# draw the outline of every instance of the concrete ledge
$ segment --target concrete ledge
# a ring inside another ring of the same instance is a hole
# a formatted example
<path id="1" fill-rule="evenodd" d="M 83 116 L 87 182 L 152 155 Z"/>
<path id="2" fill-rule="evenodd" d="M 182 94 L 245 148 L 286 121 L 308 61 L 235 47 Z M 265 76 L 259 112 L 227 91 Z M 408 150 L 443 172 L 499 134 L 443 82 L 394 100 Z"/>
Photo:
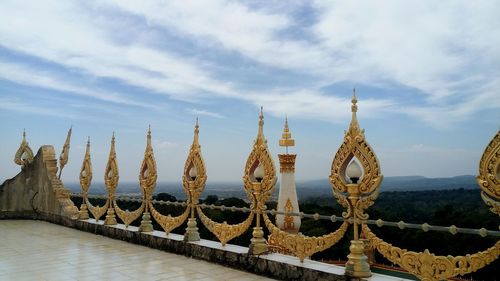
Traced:
<path id="1" fill-rule="evenodd" d="M 227 245 L 223 247 L 217 242 L 206 240 L 196 242 L 184 243 L 182 235 L 171 234 L 167 237 L 164 232 L 156 231 L 149 233 L 142 233 L 137 231 L 137 227 L 129 226 L 127 230 L 122 223 L 115 226 L 104 226 L 102 221 L 96 222 L 92 219 L 86 220 L 74 220 L 58 215 L 45 213 L 25 212 L 16 212 L 2 211 L 0 215 L 0 219 L 22 219 L 41 220 L 120 240 L 202 260 L 276 279 L 285 280 L 350 280 L 343 273 L 343 267 L 307 260 L 302 264 L 285 255 L 276 254 L 253 256 L 247 254 L 248 248 L 234 245 Z"/>

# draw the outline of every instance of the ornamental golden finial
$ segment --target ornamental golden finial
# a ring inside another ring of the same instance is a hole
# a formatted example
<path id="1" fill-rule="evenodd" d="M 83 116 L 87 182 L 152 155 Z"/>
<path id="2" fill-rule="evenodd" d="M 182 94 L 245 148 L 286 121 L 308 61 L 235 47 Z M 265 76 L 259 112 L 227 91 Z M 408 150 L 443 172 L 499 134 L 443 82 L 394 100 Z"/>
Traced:
<path id="1" fill-rule="evenodd" d="M 70 142 L 72 131 L 72 125 L 68 131 L 67 135 L 61 154 L 59 158 L 59 164 L 60 168 L 59 170 L 59 174 L 58 178 L 60 179 L 61 177 L 62 171 L 65 165 L 67 164 L 69 157 Z"/>
<path id="2" fill-rule="evenodd" d="M 360 127 L 357 118 L 357 109 L 358 111 L 356 92 L 355 88 L 353 88 L 353 93 L 351 101 L 352 104 L 351 107 L 352 116 L 351 121 L 349 128 L 349 130 L 352 133 L 360 131 Z"/>
<path id="3" fill-rule="evenodd" d="M 288 155 L 288 147 L 296 145 L 295 144 L 295 142 L 291 135 L 288 124 L 287 115 L 285 118 L 285 122 L 284 129 L 282 134 L 282 138 L 279 141 L 279 145 L 282 146 L 286 147 L 286 152 Z"/>
<path id="4" fill-rule="evenodd" d="M 25 164 L 30 164 L 33 162 L 34 156 L 33 152 L 29 146 L 28 142 L 26 140 L 26 133 L 24 128 L 23 130 L 23 138 L 19 148 L 18 149 L 15 155 L 14 161 L 17 165 L 21 165 L 22 169 L 23 168 L 27 165 Z"/>
<path id="5" fill-rule="evenodd" d="M 479 168 L 479 174 L 477 177 L 477 181 L 481 189 L 481 196 L 492 212 L 500 215 L 500 130 L 499 130 L 485 149 L 480 161 Z"/>
<path id="6" fill-rule="evenodd" d="M 109 208 L 108 209 L 104 224 L 107 225 L 116 225 L 117 223 L 115 214 L 113 206 L 114 204 L 114 200 L 116 188 L 118 184 L 119 176 L 118 166 L 116 158 L 115 143 L 115 135 L 113 131 L 110 151 L 104 177 L 106 187 L 108 191 Z"/>

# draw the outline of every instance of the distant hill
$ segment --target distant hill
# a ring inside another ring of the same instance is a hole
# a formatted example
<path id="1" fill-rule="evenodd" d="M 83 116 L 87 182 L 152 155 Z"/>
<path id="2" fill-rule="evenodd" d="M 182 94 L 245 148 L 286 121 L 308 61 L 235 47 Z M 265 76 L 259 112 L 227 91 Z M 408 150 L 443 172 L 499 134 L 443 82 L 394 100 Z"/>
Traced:
<path id="1" fill-rule="evenodd" d="M 469 189 L 474 189 L 478 188 L 475 177 L 471 175 L 464 175 L 455 177 L 441 178 L 428 178 L 421 176 L 409 176 L 385 177 L 381 185 L 381 191 L 411 191 L 434 190 Z M 302 181 L 296 182 L 298 196 L 301 200 L 310 197 L 316 197 L 324 195 L 332 195 L 331 187 L 329 181 L 326 179 Z M 214 194 L 221 198 L 235 197 L 242 198 L 246 198 L 242 182 L 226 183 L 208 182 L 203 193 L 202 198 L 210 194 Z M 173 195 L 180 199 L 186 199 L 181 183 L 169 182 L 158 182 L 155 193 L 165 192 Z M 118 185 L 117 194 L 140 194 L 139 183 L 129 183 L 125 182 Z M 90 194 L 105 194 L 106 191 L 103 183 L 93 183 L 90 190 Z M 80 192 L 80 188 L 78 183 L 65 183 L 66 187 L 70 188 L 74 192 Z M 276 199 L 278 195 L 278 189 L 276 187 L 274 197 Z M 276 186 L 279 187 L 279 182 Z"/>

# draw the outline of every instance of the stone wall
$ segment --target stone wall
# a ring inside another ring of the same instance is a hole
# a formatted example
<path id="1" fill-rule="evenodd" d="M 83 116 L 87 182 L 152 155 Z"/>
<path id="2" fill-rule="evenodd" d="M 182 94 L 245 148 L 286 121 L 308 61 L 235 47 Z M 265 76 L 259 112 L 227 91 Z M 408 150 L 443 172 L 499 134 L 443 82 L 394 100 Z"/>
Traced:
<path id="1" fill-rule="evenodd" d="M 68 190 L 64 188 L 63 183 L 56 177 L 57 169 L 57 163 L 53 146 L 45 145 L 39 149 L 32 163 L 22 168 L 20 173 L 13 178 L 5 181 L 0 187 L 0 210 L 14 212 L 45 212 L 65 216 L 76 219 L 78 216 L 78 209 L 74 205 L 70 199 Z"/>

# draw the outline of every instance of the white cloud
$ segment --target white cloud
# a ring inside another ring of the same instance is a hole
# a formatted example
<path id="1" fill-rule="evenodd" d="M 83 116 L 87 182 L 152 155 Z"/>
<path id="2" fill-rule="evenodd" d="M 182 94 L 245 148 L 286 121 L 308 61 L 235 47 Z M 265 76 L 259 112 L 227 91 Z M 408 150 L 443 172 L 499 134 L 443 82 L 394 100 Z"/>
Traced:
<path id="1" fill-rule="evenodd" d="M 170 141 L 154 139 L 152 140 L 154 149 L 156 149 L 160 151 L 162 151 L 178 147 L 178 144 Z"/>
<path id="2" fill-rule="evenodd" d="M 220 114 L 215 112 L 211 112 L 206 110 L 202 110 L 193 108 L 194 109 L 190 109 L 189 112 L 194 115 L 198 115 L 196 116 L 202 115 L 217 118 L 224 118 L 226 117 Z"/>
<path id="3" fill-rule="evenodd" d="M 347 98 L 326 94 L 320 90 L 322 86 L 347 81 L 384 87 L 388 84 L 404 86 L 422 94 L 417 105 L 395 108 L 404 103 L 403 97 L 387 98 L 383 96 L 364 100 L 363 106 L 367 113 L 394 111 L 417 118 L 434 126 L 441 127 L 466 119 L 484 109 L 500 109 L 500 97 L 493 88 L 483 85 L 498 84 L 500 56 L 499 4 L 494 2 L 448 1 L 433 2 L 417 1 L 379 1 L 367 3 L 363 1 L 317 1 L 311 4 L 316 18 L 309 19 L 310 25 L 300 26 L 301 32 L 308 35 L 303 38 L 283 36 L 300 25 L 295 15 L 276 9 L 252 9 L 239 2 L 223 1 L 153 1 L 143 2 L 110 0 L 105 2 L 39 1 L 27 5 L 14 1 L 1 1 L 0 42 L 7 48 L 42 58 L 97 77 L 109 77 L 146 89 L 148 93 L 157 93 L 176 99 L 194 102 L 214 96 L 244 100 L 255 105 L 264 104 L 272 114 L 280 115 L 289 114 L 302 117 L 328 120 L 347 117 L 348 111 Z M 149 28 L 159 28 L 202 46 L 204 50 L 212 48 L 229 53 L 235 52 L 262 65 L 284 69 L 313 76 L 316 82 L 306 86 L 300 85 L 287 89 L 271 88 L 265 93 L 250 92 L 233 80 L 217 76 L 202 53 L 189 57 L 164 50 L 144 38 Z M 128 28 L 129 24 L 121 18 L 114 18 L 118 9 L 124 16 L 146 21 L 149 27 Z M 92 94 L 116 102 L 126 102 L 117 94 L 111 95 L 71 90 L 84 95 Z M 46 78 L 31 79 L 16 73 L 18 80 L 41 84 L 55 84 Z M 58 81 L 57 86 L 68 86 Z"/>

